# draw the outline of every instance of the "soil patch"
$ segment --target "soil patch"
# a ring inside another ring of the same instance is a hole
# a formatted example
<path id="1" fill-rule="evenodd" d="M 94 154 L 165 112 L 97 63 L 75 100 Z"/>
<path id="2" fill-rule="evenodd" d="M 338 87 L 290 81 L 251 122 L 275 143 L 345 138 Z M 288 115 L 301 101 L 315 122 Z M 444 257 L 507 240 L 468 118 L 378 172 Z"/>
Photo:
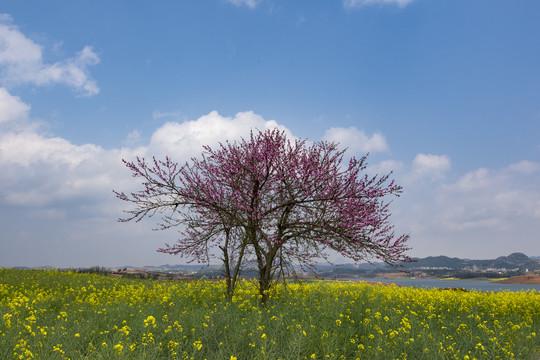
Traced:
<path id="1" fill-rule="evenodd" d="M 532 274 L 534 275 L 528 275 L 518 276 L 510 278 L 503 280 L 497 281 L 497 283 L 516 284 L 540 284 L 540 275 Z"/>

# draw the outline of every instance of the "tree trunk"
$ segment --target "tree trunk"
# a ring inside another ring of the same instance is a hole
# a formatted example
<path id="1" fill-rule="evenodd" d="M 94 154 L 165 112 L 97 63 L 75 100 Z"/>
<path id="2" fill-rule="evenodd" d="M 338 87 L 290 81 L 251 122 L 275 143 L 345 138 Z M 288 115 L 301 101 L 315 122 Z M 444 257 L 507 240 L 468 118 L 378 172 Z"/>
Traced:
<path id="1" fill-rule="evenodd" d="M 234 291 L 234 282 L 233 284 L 230 268 L 230 263 L 227 245 L 227 239 L 224 247 L 220 247 L 223 253 L 224 273 L 226 281 L 226 296 L 231 299 Z"/>
<path id="2" fill-rule="evenodd" d="M 272 273 L 271 271 L 267 271 L 268 263 L 263 269 L 259 269 L 259 283 L 260 305 L 265 306 L 267 301 L 269 297 L 268 292 L 270 290 L 272 283 Z"/>
<path id="3" fill-rule="evenodd" d="M 226 290 L 226 294 L 229 299 L 231 299 L 233 295 L 240 271 L 242 264 L 243 258 L 247 244 L 247 240 L 245 237 L 241 243 L 239 253 L 235 262 L 234 255 L 235 249 L 230 247 L 231 241 L 231 229 L 225 227 L 225 242 L 224 246 L 219 246 L 223 253 L 224 273 L 227 288 Z"/>
<path id="4" fill-rule="evenodd" d="M 261 298 L 261 305 L 265 305 L 269 297 L 268 292 L 272 286 L 272 282 L 274 274 L 273 267 L 274 269 L 274 262 L 278 247 L 275 247 L 264 257 L 265 263 L 263 266 L 259 265 L 259 291 Z"/>

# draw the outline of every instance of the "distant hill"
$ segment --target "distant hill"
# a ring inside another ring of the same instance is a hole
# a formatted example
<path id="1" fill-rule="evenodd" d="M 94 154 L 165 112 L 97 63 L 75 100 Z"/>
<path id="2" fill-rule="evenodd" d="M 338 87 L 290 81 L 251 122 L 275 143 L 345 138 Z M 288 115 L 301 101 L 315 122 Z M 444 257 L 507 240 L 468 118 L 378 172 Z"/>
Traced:
<path id="1" fill-rule="evenodd" d="M 393 267 L 381 262 L 369 263 L 359 263 L 355 264 L 349 263 L 337 265 L 327 264 L 316 264 L 314 268 L 317 275 L 323 277 L 353 277 L 357 276 L 368 277 L 373 277 L 383 273 L 393 273 L 401 271 L 408 273 L 419 272 L 438 275 L 446 275 L 458 273 L 509 273 L 540 270 L 540 257 L 529 257 L 522 253 L 513 253 L 507 256 L 501 256 L 495 259 L 485 260 L 463 259 L 444 256 L 431 256 L 423 258 L 413 258 L 414 262 L 397 264 L 398 266 Z M 197 276 L 213 276 L 221 274 L 222 266 L 218 265 L 193 264 L 187 265 L 171 265 L 167 264 L 159 266 L 144 266 L 144 270 L 151 272 L 186 274 Z M 252 269 L 245 269 L 241 275 L 246 276 L 256 276 L 256 272 Z M 129 269 L 133 267 L 124 266 Z"/>
<path id="2" fill-rule="evenodd" d="M 408 263 L 403 263 L 402 265 L 407 268 L 433 267 L 443 267 L 453 269 L 463 269 L 469 261 L 457 258 L 452 258 L 445 256 L 432 256 L 424 258 L 413 258 L 414 262 Z"/>
<path id="3" fill-rule="evenodd" d="M 540 270 L 540 262 L 529 257 L 522 253 L 514 253 L 507 256 L 503 256 L 490 260 L 467 260 L 456 258 L 452 258 L 445 256 L 441 256 L 421 258 L 414 258 L 415 262 L 401 264 L 408 269 L 433 268 L 445 268 L 457 270 L 462 270 L 474 268 L 482 269 L 486 269 L 490 268 L 495 269 L 499 269 Z"/>

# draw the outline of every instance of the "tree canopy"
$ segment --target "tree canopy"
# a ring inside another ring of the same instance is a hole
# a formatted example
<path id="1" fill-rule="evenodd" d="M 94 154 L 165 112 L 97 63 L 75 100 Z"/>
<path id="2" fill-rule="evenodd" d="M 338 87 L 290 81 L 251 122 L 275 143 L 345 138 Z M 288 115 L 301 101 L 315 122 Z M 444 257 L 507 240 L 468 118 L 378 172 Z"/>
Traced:
<path id="1" fill-rule="evenodd" d="M 339 150 L 336 143 L 318 142 L 310 144 L 305 140 L 289 140 L 283 131 L 273 130 L 252 132 L 249 139 L 222 143 L 215 149 L 205 145 L 200 159 L 194 158 L 180 166 L 169 158 L 148 162 L 140 158 L 133 162 L 123 161 L 136 177 L 142 179 L 142 190 L 129 194 L 114 191 L 118 198 L 134 205 L 120 221 L 136 221 L 159 213 L 163 217 L 157 229 L 166 229 L 180 225 L 180 238 L 157 251 L 178 255 L 207 263 L 214 254 L 220 254 L 229 291 L 232 292 L 240 270 L 246 261 L 252 261 L 258 270 L 260 290 L 263 302 L 277 272 L 296 264 L 310 266 L 315 259 L 328 257 L 329 249 L 355 261 L 376 258 L 390 264 L 409 259 L 406 255 L 408 235 L 395 236 L 390 221 L 389 202 L 384 200 L 390 195 L 399 196 L 403 188 L 388 178 L 391 174 L 368 176 L 365 172 L 367 155 L 359 159 L 352 157 L 346 165 L 343 160 L 345 150 Z"/>

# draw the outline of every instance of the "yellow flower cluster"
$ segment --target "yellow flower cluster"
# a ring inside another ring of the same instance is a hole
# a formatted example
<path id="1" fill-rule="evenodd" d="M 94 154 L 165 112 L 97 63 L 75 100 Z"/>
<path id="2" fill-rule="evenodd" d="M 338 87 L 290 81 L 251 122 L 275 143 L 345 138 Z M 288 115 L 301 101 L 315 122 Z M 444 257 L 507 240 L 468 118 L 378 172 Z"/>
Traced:
<path id="1" fill-rule="evenodd" d="M 104 276 L 67 272 L 0 269 L 0 357 L 12 359 L 214 359 L 472 359 L 526 359 L 540 351 L 540 294 L 536 291 L 491 293 L 475 292 L 460 292 L 379 286 L 347 282 L 318 282 L 277 284 L 271 288 L 266 306 L 260 306 L 257 283 L 242 280 L 231 299 L 225 295 L 226 284 L 218 281 L 168 282 L 121 279 Z"/>

